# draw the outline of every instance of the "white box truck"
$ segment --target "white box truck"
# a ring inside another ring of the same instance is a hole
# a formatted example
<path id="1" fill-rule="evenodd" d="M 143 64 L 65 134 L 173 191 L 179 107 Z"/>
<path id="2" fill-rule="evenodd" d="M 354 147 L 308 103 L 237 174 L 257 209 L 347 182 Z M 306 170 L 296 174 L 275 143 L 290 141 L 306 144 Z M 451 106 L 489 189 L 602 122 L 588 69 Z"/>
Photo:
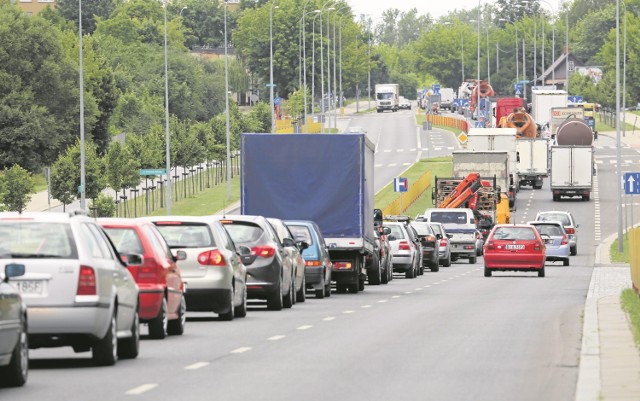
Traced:
<path id="1" fill-rule="evenodd" d="M 568 101 L 567 92 L 562 90 L 532 90 L 532 116 L 534 120 L 538 125 L 543 126 L 551 122 L 551 109 L 555 107 L 567 107 Z"/>
<path id="2" fill-rule="evenodd" d="M 376 105 L 376 109 L 378 113 L 382 112 L 385 110 L 390 110 L 397 113 L 399 106 L 399 84 L 376 84 L 375 87 Z"/>
<path id="3" fill-rule="evenodd" d="M 550 158 L 551 164 L 550 184 L 554 201 L 559 201 L 562 196 L 568 196 L 572 197 L 579 196 L 585 201 L 589 201 L 593 186 L 594 165 L 593 146 L 560 145 L 551 146 Z"/>
<path id="4" fill-rule="evenodd" d="M 443 109 L 447 109 L 451 111 L 453 108 L 453 104 L 455 97 L 455 93 L 453 89 L 451 88 L 441 88 L 439 92 L 441 97 L 440 100 L 440 108 Z"/>
<path id="5" fill-rule="evenodd" d="M 472 151 L 480 152 L 485 151 L 500 151 L 507 152 L 509 159 L 509 186 L 502 186 L 502 191 L 508 195 L 510 207 L 513 207 L 517 196 L 516 194 L 519 189 L 519 179 L 517 173 L 517 130 L 514 128 L 471 128 L 468 133 L 466 149 Z"/>
<path id="6" fill-rule="evenodd" d="M 519 186 L 531 185 L 533 189 L 541 189 L 543 185 L 543 179 L 548 176 L 549 167 L 548 162 L 549 143 L 547 139 L 543 138 L 522 138 L 517 140 L 516 145 L 518 157 L 517 166 L 517 170 L 519 181 Z"/>

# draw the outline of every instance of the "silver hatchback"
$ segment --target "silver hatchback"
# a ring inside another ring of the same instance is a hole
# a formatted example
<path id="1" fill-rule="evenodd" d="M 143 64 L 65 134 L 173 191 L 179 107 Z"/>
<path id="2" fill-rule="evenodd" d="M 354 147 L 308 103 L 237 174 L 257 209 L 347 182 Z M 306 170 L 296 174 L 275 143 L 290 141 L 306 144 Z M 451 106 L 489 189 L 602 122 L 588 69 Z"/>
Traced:
<path id="1" fill-rule="evenodd" d="M 94 220 L 82 215 L 63 213 L 0 213 L 0 255 L 0 266 L 13 263 L 25 265 L 25 275 L 12 279 L 12 284 L 18 289 L 28 309 L 29 348 L 72 346 L 75 352 L 92 351 L 94 362 L 99 365 L 113 365 L 118 358 L 134 358 L 138 356 L 139 341 L 138 286 L 105 233 Z M 137 263 L 141 260 L 141 255 L 132 255 L 132 259 L 138 258 Z"/>
<path id="2" fill-rule="evenodd" d="M 414 278 L 418 275 L 418 271 L 421 266 L 420 254 L 413 240 L 408 232 L 405 223 L 399 222 L 384 222 L 382 227 L 390 227 L 390 233 L 387 237 L 391 245 L 392 265 L 394 271 L 403 272 L 405 273 L 406 278 Z"/>
<path id="3" fill-rule="evenodd" d="M 570 255 L 574 257 L 577 253 L 578 241 L 578 235 L 577 230 L 580 226 L 575 220 L 571 212 L 565 211 L 543 211 L 537 213 L 535 221 L 557 221 L 561 222 L 565 230 L 567 236 L 570 249 Z"/>

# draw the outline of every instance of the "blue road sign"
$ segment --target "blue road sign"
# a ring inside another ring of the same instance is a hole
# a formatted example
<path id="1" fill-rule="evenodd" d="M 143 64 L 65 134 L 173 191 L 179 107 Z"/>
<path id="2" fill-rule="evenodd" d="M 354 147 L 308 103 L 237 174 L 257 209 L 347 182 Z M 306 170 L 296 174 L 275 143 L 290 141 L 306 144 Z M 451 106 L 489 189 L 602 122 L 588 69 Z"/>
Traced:
<path id="1" fill-rule="evenodd" d="M 456 98 L 453 103 L 455 108 L 460 107 L 468 107 L 469 105 L 469 99 L 467 98 Z"/>
<path id="2" fill-rule="evenodd" d="M 165 175 L 166 173 L 166 169 L 140 169 L 140 175 L 149 176 L 156 176 Z"/>
<path id="3" fill-rule="evenodd" d="M 434 94 L 439 94 L 440 88 L 440 84 L 434 84 L 433 83 L 432 88 Z"/>
<path id="4" fill-rule="evenodd" d="M 408 179 L 406 178 L 394 178 L 394 192 L 407 192 L 408 190 Z"/>
<path id="5" fill-rule="evenodd" d="M 281 98 L 279 97 L 275 97 L 274 100 L 274 105 L 279 105 L 281 101 Z"/>
<path id="6" fill-rule="evenodd" d="M 583 101 L 583 96 L 575 95 L 571 95 L 573 96 L 568 96 L 568 101 L 571 103 L 582 103 Z"/>
<path id="7" fill-rule="evenodd" d="M 524 84 L 522 83 L 518 83 L 514 84 L 514 89 L 515 93 L 519 95 L 520 93 L 521 95 L 524 90 Z"/>
<path id="8" fill-rule="evenodd" d="M 640 194 L 640 172 L 628 172 L 624 174 L 623 183 L 626 195 L 633 195 Z"/>

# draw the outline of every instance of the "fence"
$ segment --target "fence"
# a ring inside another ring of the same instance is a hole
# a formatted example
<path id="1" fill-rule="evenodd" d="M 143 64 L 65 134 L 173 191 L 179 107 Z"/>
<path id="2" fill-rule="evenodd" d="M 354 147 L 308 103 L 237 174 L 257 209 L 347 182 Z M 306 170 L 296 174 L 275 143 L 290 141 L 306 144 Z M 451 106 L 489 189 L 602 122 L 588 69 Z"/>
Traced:
<path id="1" fill-rule="evenodd" d="M 406 210 L 430 187 L 432 179 L 432 175 L 430 171 L 426 171 L 414 184 L 410 186 L 408 191 L 403 193 L 394 201 L 385 208 L 383 210 L 383 215 L 400 215 Z"/>
<path id="2" fill-rule="evenodd" d="M 290 118 L 285 118 L 280 120 L 276 120 L 276 134 L 291 134 L 296 132 L 307 133 L 320 133 L 322 130 L 322 123 L 318 122 L 313 122 L 313 117 L 308 117 L 307 124 L 302 126 L 303 127 L 298 128 L 296 122 Z"/>
<path id="3" fill-rule="evenodd" d="M 427 120 L 433 124 L 442 125 L 449 127 L 458 129 L 468 134 L 468 125 L 467 121 L 452 117 L 443 116 L 439 115 L 427 114 L 426 116 Z"/>
<path id="4" fill-rule="evenodd" d="M 633 287 L 637 293 L 640 293 L 640 227 L 638 227 L 633 229 L 629 230 L 629 249 L 631 272 L 631 276 Z"/>

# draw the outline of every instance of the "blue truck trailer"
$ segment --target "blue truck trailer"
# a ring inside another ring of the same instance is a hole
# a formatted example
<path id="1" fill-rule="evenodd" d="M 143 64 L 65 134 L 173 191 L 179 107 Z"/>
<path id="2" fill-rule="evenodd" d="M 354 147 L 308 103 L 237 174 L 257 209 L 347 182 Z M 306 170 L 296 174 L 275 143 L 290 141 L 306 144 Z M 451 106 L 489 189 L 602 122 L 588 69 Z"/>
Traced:
<path id="1" fill-rule="evenodd" d="M 241 134 L 241 214 L 260 215 L 288 220 L 311 220 L 317 223 L 328 246 L 332 265 L 332 278 L 335 282 L 338 292 L 357 292 L 363 290 L 366 277 L 366 260 L 373 260 L 374 250 L 374 145 L 362 134 L 298 134 L 284 135 L 262 134 Z"/>

